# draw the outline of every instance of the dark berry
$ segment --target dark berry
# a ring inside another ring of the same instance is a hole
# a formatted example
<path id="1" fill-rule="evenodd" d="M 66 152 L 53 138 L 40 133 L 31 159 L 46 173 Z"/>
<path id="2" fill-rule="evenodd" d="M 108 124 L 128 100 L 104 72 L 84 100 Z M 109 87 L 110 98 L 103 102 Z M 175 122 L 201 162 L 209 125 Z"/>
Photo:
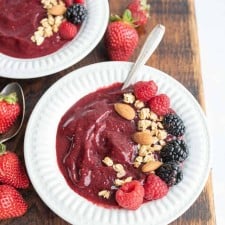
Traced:
<path id="1" fill-rule="evenodd" d="M 188 157 L 189 153 L 188 147 L 187 147 L 186 143 L 182 140 L 172 140 L 165 145 L 160 152 L 160 157 L 161 157 L 163 162 L 174 161 L 178 162 L 182 162 Z"/>
<path id="2" fill-rule="evenodd" d="M 84 21 L 87 16 L 87 10 L 84 5 L 80 4 L 74 4 L 68 7 L 66 12 L 65 15 L 66 19 L 72 23 L 76 25 L 79 24 L 80 24 Z"/>
<path id="3" fill-rule="evenodd" d="M 181 118 L 176 114 L 166 114 L 164 118 L 162 122 L 163 122 L 163 125 L 167 132 L 172 135 L 175 136 L 179 137 L 180 136 L 184 135 L 185 131 L 185 127 L 183 122 Z"/>
<path id="4" fill-rule="evenodd" d="M 167 183 L 168 186 L 172 186 L 178 184 L 183 178 L 183 174 L 181 170 L 180 164 L 176 163 L 178 162 L 171 161 L 169 162 L 167 162 L 160 166 L 155 172 L 156 175 L 160 177 L 163 181 Z"/>

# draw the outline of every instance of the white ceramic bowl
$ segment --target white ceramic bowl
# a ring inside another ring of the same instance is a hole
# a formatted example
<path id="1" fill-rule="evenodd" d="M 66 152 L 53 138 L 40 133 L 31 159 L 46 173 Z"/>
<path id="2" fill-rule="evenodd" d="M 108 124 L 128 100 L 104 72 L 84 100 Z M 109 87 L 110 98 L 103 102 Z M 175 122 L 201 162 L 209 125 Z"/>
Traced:
<path id="1" fill-rule="evenodd" d="M 185 162 L 183 170 L 184 174 L 184 179 L 177 185 L 172 187 L 167 196 L 162 199 L 143 204 L 138 210 L 132 211 L 121 209 L 106 209 L 96 205 L 75 193 L 67 184 L 58 167 L 56 156 L 56 137 L 57 127 L 61 118 L 64 114 L 74 103 L 85 95 L 96 90 L 96 89 L 119 81 L 123 82 L 132 64 L 123 62 L 108 62 L 90 65 L 77 70 L 65 76 L 52 85 L 41 98 L 34 109 L 28 123 L 25 136 L 24 148 L 26 166 L 32 183 L 41 198 L 54 212 L 71 224 L 82 225 L 92 224 L 107 225 L 160 225 L 167 224 L 174 220 L 187 210 L 193 203 L 199 195 L 205 184 L 208 176 L 210 165 L 210 154 L 209 137 L 204 114 L 201 108 L 193 96 L 178 82 L 168 75 L 156 69 L 146 66 L 142 68 L 136 80 L 149 80 L 153 79 L 157 84 L 159 88 L 159 93 L 166 93 L 171 99 L 172 108 L 178 113 L 183 120 L 186 127 L 185 139 L 190 149 L 190 156 Z"/>
<path id="2" fill-rule="evenodd" d="M 22 59 L 11 57 L 0 53 L 0 76 L 10 78 L 20 79 L 35 78 L 44 76 L 52 74 L 67 68 L 81 60 L 93 50 L 99 42 L 103 36 L 106 29 L 108 23 L 109 13 L 109 6 L 107 0 L 99 0 L 95 1 L 91 0 L 86 0 L 86 6 L 88 11 L 88 15 L 86 19 L 82 25 L 80 30 L 76 37 L 71 41 L 66 44 L 56 52 L 43 57 L 36 58 L 30 59 Z"/>

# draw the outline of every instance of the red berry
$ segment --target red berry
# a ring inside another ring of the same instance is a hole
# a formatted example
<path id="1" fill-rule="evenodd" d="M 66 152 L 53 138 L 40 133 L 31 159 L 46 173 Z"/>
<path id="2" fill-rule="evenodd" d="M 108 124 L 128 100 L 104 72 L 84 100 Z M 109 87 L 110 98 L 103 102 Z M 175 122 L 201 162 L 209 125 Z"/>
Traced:
<path id="1" fill-rule="evenodd" d="M 129 20 L 131 16 L 129 10 L 125 11 L 122 19 L 117 16 L 116 16 L 112 18 L 113 22 L 110 22 L 107 28 L 105 36 L 105 43 L 106 49 L 111 60 L 120 61 L 128 61 L 137 46 L 139 39 L 138 34 L 133 25 Z"/>
<path id="2" fill-rule="evenodd" d="M 127 209 L 134 210 L 135 210 L 140 207 L 143 202 L 144 193 L 144 189 L 142 185 L 139 181 L 133 180 L 133 181 L 123 184 L 116 192 L 116 200 L 119 206 L 120 206 Z"/>
<path id="3" fill-rule="evenodd" d="M 145 195 L 144 193 L 144 198 L 147 200 L 154 200 L 159 199 L 167 195 L 169 189 L 167 185 L 161 178 L 154 174 L 149 174 L 146 181 L 144 185 Z"/>
<path id="4" fill-rule="evenodd" d="M 129 9 L 131 11 L 133 19 L 134 19 L 134 24 L 137 26 L 142 26 L 146 24 L 149 17 L 150 6 L 151 5 L 147 4 L 147 0 L 132 0 L 128 6 L 127 9 Z"/>
<path id="5" fill-rule="evenodd" d="M 70 40 L 74 38 L 76 36 L 77 32 L 77 26 L 67 21 L 63 21 L 65 22 L 62 22 L 59 28 L 59 35 L 60 35 L 62 39 L 66 40 Z"/>
<path id="6" fill-rule="evenodd" d="M 18 100 L 16 94 L 17 93 L 12 93 L 8 95 L 1 95 L 0 93 L 0 134 L 2 134 L 8 131 L 15 122 L 19 115 L 21 110 L 19 103 L 18 105 Z"/>
<path id="7" fill-rule="evenodd" d="M 140 81 L 135 84 L 134 85 L 134 93 L 137 99 L 144 101 L 146 101 L 150 100 L 150 98 L 154 97 L 156 95 L 158 88 L 154 81 L 150 81 L 146 82 L 144 81 Z"/>
<path id="8" fill-rule="evenodd" d="M 29 185 L 29 180 L 24 168 L 19 160 L 18 156 L 13 152 L 7 151 L 6 150 L 5 145 L 4 145 L 0 143 L 0 181 L 1 183 L 10 185 L 16 188 L 27 188 Z"/>
<path id="9" fill-rule="evenodd" d="M 148 103 L 151 110 L 158 115 L 162 115 L 162 116 L 168 113 L 169 111 L 170 104 L 170 100 L 168 96 L 165 94 L 162 94 L 158 95 L 150 99 Z"/>
<path id="10" fill-rule="evenodd" d="M 0 185 L 0 218 L 1 220 L 6 219 L 17 217 L 19 217 L 25 214 L 27 210 L 28 206 L 19 192 L 14 188 L 8 185 Z"/>
<path id="11" fill-rule="evenodd" d="M 74 3 L 83 4 L 84 4 L 84 0 L 74 0 Z"/>
<path id="12" fill-rule="evenodd" d="M 66 7 L 72 6 L 71 5 L 75 2 L 72 0 L 64 0 Z"/>

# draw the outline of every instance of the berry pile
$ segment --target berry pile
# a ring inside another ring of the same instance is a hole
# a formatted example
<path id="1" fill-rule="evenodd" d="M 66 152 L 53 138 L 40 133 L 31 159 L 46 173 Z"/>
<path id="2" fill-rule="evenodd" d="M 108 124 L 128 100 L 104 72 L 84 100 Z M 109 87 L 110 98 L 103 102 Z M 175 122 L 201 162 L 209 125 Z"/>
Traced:
<path id="1" fill-rule="evenodd" d="M 115 111 L 123 118 L 130 121 L 134 120 L 137 124 L 137 131 L 132 137 L 133 141 L 137 144 L 138 154 L 134 161 L 134 167 L 138 169 L 142 173 L 146 176 L 144 182 L 134 180 L 127 182 L 125 180 L 116 192 L 116 200 L 119 206 L 127 209 L 134 210 L 140 207 L 143 201 L 150 201 L 159 199 L 167 195 L 170 187 L 179 183 L 183 178 L 182 166 L 189 154 L 189 151 L 183 137 L 185 133 L 185 126 L 182 120 L 170 106 L 170 98 L 164 93 L 158 93 L 158 87 L 153 80 L 150 81 L 140 81 L 136 83 L 130 88 L 128 93 L 124 93 L 123 103 L 115 103 Z"/>
<path id="2" fill-rule="evenodd" d="M 87 10 L 85 6 L 84 5 L 84 1 L 82 0 L 65 0 L 66 7 L 67 7 L 66 11 L 64 15 L 66 20 L 62 22 L 59 28 L 59 33 L 62 39 L 66 40 L 70 40 L 74 38 L 76 35 L 78 31 L 80 25 L 83 23 L 87 16 Z"/>

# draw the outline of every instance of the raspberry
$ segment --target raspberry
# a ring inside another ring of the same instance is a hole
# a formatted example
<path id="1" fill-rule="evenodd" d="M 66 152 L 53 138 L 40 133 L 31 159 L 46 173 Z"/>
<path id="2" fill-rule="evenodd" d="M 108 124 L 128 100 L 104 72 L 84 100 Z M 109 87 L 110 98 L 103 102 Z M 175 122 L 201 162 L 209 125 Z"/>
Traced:
<path id="1" fill-rule="evenodd" d="M 76 25 L 73 24 L 67 21 L 63 21 L 65 22 L 62 22 L 59 28 L 59 35 L 60 35 L 62 39 L 66 40 L 70 40 L 74 38 L 75 37 L 77 33 L 77 29 Z"/>
<path id="2" fill-rule="evenodd" d="M 134 210 L 135 210 L 140 207 L 143 202 L 144 193 L 144 189 L 142 185 L 139 181 L 133 180 L 133 181 L 123 184 L 116 192 L 116 200 L 119 206 L 120 206 L 127 209 Z"/>
<path id="3" fill-rule="evenodd" d="M 165 94 L 162 94 L 158 95 L 150 99 L 150 101 L 148 103 L 151 110 L 155 113 L 160 116 L 166 115 L 168 113 L 170 105 L 170 101 L 169 97 Z"/>
<path id="4" fill-rule="evenodd" d="M 71 5 L 75 2 L 72 0 L 65 0 L 66 7 L 72 6 Z"/>
<path id="5" fill-rule="evenodd" d="M 147 200 L 154 200 L 159 199 L 167 195 L 169 189 L 166 183 L 156 175 L 154 174 L 149 174 L 145 183 L 144 186 L 145 193 L 144 198 Z"/>
<path id="6" fill-rule="evenodd" d="M 84 0 L 74 0 L 74 3 L 84 4 Z"/>
<path id="7" fill-rule="evenodd" d="M 150 81 L 146 82 L 142 81 L 137 82 L 134 86 L 134 93 L 137 99 L 144 101 L 146 101 L 150 100 L 150 98 L 154 97 L 156 95 L 158 88 L 154 81 Z"/>

